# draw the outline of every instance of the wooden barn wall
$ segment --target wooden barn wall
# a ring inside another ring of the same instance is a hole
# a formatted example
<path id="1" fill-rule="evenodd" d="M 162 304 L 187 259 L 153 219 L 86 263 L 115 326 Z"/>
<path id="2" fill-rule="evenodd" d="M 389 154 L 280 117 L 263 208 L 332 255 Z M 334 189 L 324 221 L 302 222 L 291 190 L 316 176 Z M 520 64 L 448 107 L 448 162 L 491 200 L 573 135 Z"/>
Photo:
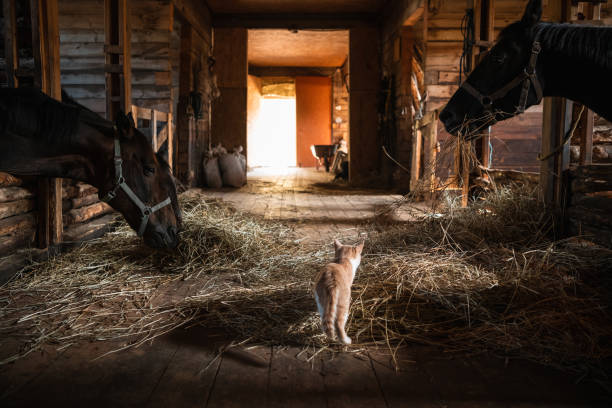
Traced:
<path id="1" fill-rule="evenodd" d="M 412 108 L 412 92 L 411 88 L 412 74 L 412 62 L 417 39 L 415 26 L 399 26 L 387 37 L 382 40 L 382 73 L 384 81 L 382 92 L 383 102 L 385 107 L 382 119 L 381 129 L 383 141 L 391 156 L 408 168 L 410 164 L 412 146 L 413 120 L 416 113 Z M 381 170 L 385 178 L 391 182 L 395 187 L 408 188 L 409 178 L 407 173 L 384 156 Z"/>
<path id="2" fill-rule="evenodd" d="M 332 121 L 332 141 L 336 142 L 342 139 L 348 142 L 349 138 L 349 95 L 347 87 L 348 87 L 348 58 L 343 65 L 343 66 L 334 71 L 334 73 L 331 78 L 332 82 L 332 110 L 333 114 Z"/>
<path id="3" fill-rule="evenodd" d="M 0 173 L 0 256 L 8 255 L 11 250 L 27 247 L 34 245 L 36 236 L 37 225 L 36 196 L 36 181 L 32 178 L 25 179 L 17 178 L 5 173 Z"/>
<path id="4" fill-rule="evenodd" d="M 185 21 L 181 20 L 179 24 L 175 24 L 175 30 L 180 37 L 172 39 L 172 44 L 180 46 L 172 52 L 178 51 L 179 55 L 178 61 L 172 63 L 172 87 L 178 91 L 178 95 L 173 95 L 173 103 L 175 103 L 176 119 L 176 165 L 175 173 L 183 183 L 189 186 L 203 186 L 202 162 L 204 153 L 207 148 L 210 135 L 210 127 L 209 118 L 210 114 L 211 74 L 208 68 L 207 59 L 211 54 L 210 35 L 207 39 Z M 189 96 L 193 93 L 199 93 L 201 97 L 201 113 L 196 117 L 193 107 L 193 102 Z M 209 33 L 211 29 L 209 25 L 208 29 Z"/>
<path id="5" fill-rule="evenodd" d="M 456 90 L 459 83 L 459 61 L 462 51 L 462 38 L 460 24 L 465 12 L 465 1 L 435 0 L 429 2 L 426 58 L 425 65 L 425 81 L 428 98 L 425 111 L 431 111 L 444 105 Z M 537 156 L 540 150 L 542 107 L 540 105 L 529 108 L 524 114 L 497 124 L 492 128 L 493 161 L 491 166 L 500 169 L 514 169 L 528 171 L 540 171 Z M 495 0 L 495 35 L 508 24 L 517 20 L 522 16 L 527 0 Z M 440 122 L 439 127 L 439 139 L 442 143 L 450 137 Z M 544 0 L 544 13 L 543 20 L 547 20 L 547 6 L 549 1 Z"/>
<path id="6" fill-rule="evenodd" d="M 242 146 L 245 152 L 248 151 L 247 142 L 247 75 L 248 71 L 247 52 L 247 30 L 243 28 L 222 28 L 214 30 L 215 38 L 215 44 L 214 55 L 216 59 L 216 64 L 218 79 L 218 84 L 221 95 L 213 104 L 212 135 L 213 144 L 220 143 L 229 148 L 233 148 L 237 146 Z"/>
<path id="7" fill-rule="evenodd" d="M 37 201 L 36 197 L 37 183 L 35 178 L 18 178 L 8 174 L 0 172 L 0 256 L 8 255 L 13 250 L 34 245 L 36 237 L 37 225 Z M 6 87 L 8 83 L 4 54 L 4 39 L 0 37 L 0 87 Z M 20 54 L 20 67 L 33 68 L 32 51 L 31 47 L 21 47 Z M 17 29 L 21 32 L 27 32 L 31 29 L 27 23 L 27 18 L 20 14 L 26 12 L 18 6 L 17 19 Z M 0 9 L 0 27 L 4 27 L 3 13 Z"/>
<path id="8" fill-rule="evenodd" d="M 104 0 L 59 0 L 60 22 L 60 46 L 62 85 L 71 96 L 75 97 L 78 101 L 101 115 L 105 116 L 104 31 Z M 131 2 L 132 56 L 132 104 L 167 112 L 171 110 L 171 69 L 169 56 L 170 42 L 170 35 L 173 25 L 173 7 L 170 0 L 139 0 Z"/>
<path id="9" fill-rule="evenodd" d="M 378 100 L 380 92 L 380 65 L 381 61 L 380 50 L 380 30 L 376 27 L 356 27 L 350 29 L 349 36 L 350 91 L 349 102 L 350 106 L 349 119 L 350 132 L 349 153 L 349 182 L 354 185 L 376 185 L 380 186 L 384 176 L 381 172 L 381 146 L 378 129 Z"/>

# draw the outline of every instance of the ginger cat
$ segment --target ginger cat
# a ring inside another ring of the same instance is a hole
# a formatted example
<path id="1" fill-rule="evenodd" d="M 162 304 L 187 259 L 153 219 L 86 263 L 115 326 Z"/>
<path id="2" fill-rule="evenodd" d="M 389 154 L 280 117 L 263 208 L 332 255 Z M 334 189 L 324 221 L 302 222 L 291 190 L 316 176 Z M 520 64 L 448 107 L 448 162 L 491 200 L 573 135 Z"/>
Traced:
<path id="1" fill-rule="evenodd" d="M 351 287 L 358 267 L 360 263 L 364 242 L 356 246 L 341 245 L 340 241 L 334 240 L 335 258 L 334 263 L 327 264 L 319 273 L 316 279 L 314 294 L 321 320 L 323 331 L 330 339 L 334 338 L 335 328 L 342 343 L 351 345 L 351 340 L 345 332 L 345 327 L 348 317 L 351 298 Z"/>

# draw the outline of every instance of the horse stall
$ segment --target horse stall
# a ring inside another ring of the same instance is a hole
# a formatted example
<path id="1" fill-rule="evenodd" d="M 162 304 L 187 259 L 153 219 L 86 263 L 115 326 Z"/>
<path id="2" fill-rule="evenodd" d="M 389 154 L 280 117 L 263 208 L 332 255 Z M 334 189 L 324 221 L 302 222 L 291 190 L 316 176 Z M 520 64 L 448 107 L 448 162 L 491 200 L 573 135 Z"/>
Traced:
<path id="1" fill-rule="evenodd" d="M 86 406 L 326 407 L 481 406 L 494 407 L 609 406 L 612 399 L 612 113 L 606 96 L 612 93 L 612 3 L 606 0 L 242 0 L 0 0 L 0 406 Z M 248 164 L 255 152 L 265 158 L 285 153 L 283 168 L 249 166 L 244 187 L 209 188 L 204 180 L 213 154 Z M 317 168 L 308 145 L 343 151 L 344 170 L 338 177 Z M 247 137 L 266 98 L 289 102 L 266 118 L 255 139 Z M 549 66 L 555 57 L 555 72 L 570 72 L 566 80 L 555 82 Z M 224 151 L 216 145 L 245 148 L 243 155 Z M 581 84 L 568 93 L 557 83 Z"/>

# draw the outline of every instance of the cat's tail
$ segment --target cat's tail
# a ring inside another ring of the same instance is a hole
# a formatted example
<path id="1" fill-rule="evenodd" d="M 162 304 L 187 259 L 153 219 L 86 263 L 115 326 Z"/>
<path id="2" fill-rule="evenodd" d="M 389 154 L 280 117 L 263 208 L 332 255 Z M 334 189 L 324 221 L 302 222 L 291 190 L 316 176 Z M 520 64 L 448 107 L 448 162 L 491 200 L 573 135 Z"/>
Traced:
<path id="1" fill-rule="evenodd" d="M 334 287 L 330 289 L 324 307 L 324 315 L 322 319 L 323 329 L 327 336 L 332 339 L 335 337 L 335 324 L 337 312 L 338 297 L 338 288 Z"/>

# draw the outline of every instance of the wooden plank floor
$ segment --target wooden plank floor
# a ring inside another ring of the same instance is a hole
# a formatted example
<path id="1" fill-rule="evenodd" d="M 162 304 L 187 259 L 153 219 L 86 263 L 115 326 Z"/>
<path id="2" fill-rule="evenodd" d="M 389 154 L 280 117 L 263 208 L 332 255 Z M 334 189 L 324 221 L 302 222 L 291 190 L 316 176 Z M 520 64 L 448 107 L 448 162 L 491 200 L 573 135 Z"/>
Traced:
<path id="1" fill-rule="evenodd" d="M 82 343 L 59 352 L 51 345 L 20 360 L 0 367 L 0 407 L 69 407 L 73 406 L 102 407 L 366 407 L 583 407 L 612 406 L 611 396 L 597 384 L 577 381 L 570 375 L 523 360 L 505 360 L 484 354 L 472 356 L 447 356 L 440 349 L 414 345 L 401 348 L 395 356 L 400 368 L 396 370 L 390 355 L 382 350 L 370 349 L 357 353 L 322 354 L 313 359 L 299 348 L 285 347 L 229 347 L 232 340 L 228 335 L 197 327 L 177 330 L 139 347 L 98 357 L 123 345 L 116 342 Z M 302 232 L 304 243 L 310 245 L 329 245 L 332 238 L 358 239 L 359 224 L 375 216 L 377 210 L 400 197 L 372 191 L 354 191 L 340 187 L 327 191 L 316 184 L 329 182 L 328 174 L 312 170 L 295 169 L 282 172 L 259 170 L 251 174 L 249 185 L 239 190 L 207 191 L 206 195 L 230 202 L 238 208 L 272 219 L 298 221 L 296 229 Z M 179 298 L 193 291 L 193 281 L 171 286 L 172 296 Z M 401 220 L 409 220 L 410 214 L 396 213 L 394 217 Z M 12 339 L 0 339 L 1 347 L 7 347 Z"/>

